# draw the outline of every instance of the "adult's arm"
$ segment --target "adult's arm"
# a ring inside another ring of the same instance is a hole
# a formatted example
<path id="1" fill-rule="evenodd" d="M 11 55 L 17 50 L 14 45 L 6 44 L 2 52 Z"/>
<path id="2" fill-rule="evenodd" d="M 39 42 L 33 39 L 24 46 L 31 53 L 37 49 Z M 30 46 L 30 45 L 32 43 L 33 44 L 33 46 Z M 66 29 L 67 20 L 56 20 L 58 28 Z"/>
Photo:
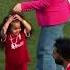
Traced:
<path id="1" fill-rule="evenodd" d="M 50 0 L 37 0 L 35 1 L 27 2 L 23 2 L 21 3 L 21 7 L 22 11 L 27 11 L 33 9 L 37 10 L 42 9 L 49 6 L 50 4 Z M 51 0 L 51 1 L 52 1 L 53 0 Z"/>
<path id="2" fill-rule="evenodd" d="M 34 1 L 24 2 L 16 4 L 14 8 L 13 7 L 13 11 L 18 12 L 20 12 L 25 11 L 23 12 L 28 11 L 35 9 L 33 10 L 39 10 L 49 6 L 52 0 L 38 0 Z"/>

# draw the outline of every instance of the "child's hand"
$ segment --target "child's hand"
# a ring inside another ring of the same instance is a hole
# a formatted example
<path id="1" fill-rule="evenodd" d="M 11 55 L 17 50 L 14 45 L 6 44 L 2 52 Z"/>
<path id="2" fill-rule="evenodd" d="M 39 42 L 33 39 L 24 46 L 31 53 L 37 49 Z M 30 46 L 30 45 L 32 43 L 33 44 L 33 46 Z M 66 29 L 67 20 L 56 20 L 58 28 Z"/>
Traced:
<path id="1" fill-rule="evenodd" d="M 14 19 L 14 17 L 10 15 L 7 21 L 7 22 L 11 23 Z"/>
<path id="2" fill-rule="evenodd" d="M 23 20 L 20 16 L 16 14 L 15 16 L 14 14 L 14 18 L 17 19 L 22 22 Z"/>

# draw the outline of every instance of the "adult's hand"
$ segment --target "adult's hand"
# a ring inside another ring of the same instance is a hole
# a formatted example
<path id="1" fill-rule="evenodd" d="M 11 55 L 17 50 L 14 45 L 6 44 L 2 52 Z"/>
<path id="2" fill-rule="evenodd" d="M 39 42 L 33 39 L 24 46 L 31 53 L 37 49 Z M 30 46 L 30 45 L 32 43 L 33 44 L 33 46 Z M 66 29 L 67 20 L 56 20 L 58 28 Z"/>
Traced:
<path id="1" fill-rule="evenodd" d="M 19 13 L 20 13 L 22 9 L 21 8 L 21 3 L 18 3 L 18 5 L 17 3 L 13 9 L 14 12 Z"/>

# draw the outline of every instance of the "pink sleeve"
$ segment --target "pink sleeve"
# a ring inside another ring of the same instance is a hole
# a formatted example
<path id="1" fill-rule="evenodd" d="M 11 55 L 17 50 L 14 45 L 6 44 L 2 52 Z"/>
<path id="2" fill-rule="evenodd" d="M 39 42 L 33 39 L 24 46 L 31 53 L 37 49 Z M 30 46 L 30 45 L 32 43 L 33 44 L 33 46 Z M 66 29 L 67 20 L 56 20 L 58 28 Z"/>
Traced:
<path id="1" fill-rule="evenodd" d="M 35 1 L 27 2 L 23 2 L 22 1 L 21 6 L 22 11 L 28 11 L 33 9 L 37 10 L 41 9 L 45 7 L 48 7 L 50 4 L 50 0 L 39 0 Z"/>
<path id="2" fill-rule="evenodd" d="M 69 17 L 70 15 L 70 3 L 68 3 L 69 9 Z M 70 23 L 70 18 L 69 21 Z"/>
<path id="3" fill-rule="evenodd" d="M 68 6 L 70 11 L 70 0 L 66 0 L 68 1 Z"/>

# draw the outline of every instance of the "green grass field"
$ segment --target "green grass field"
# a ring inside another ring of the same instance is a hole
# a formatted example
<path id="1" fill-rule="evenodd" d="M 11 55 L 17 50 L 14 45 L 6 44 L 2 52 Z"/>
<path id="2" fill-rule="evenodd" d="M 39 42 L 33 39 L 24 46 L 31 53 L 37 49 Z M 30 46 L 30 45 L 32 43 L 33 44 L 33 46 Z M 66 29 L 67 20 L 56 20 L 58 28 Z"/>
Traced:
<path id="1" fill-rule="evenodd" d="M 39 35 L 40 29 L 36 23 L 35 17 L 33 16 L 35 16 L 34 11 L 30 11 L 32 12 L 27 12 L 24 14 L 26 19 L 31 22 L 33 28 L 33 32 L 31 37 L 32 38 L 28 39 L 28 47 L 31 53 L 32 57 L 32 61 L 30 65 L 29 66 L 29 70 L 35 70 L 36 62 L 36 51 L 37 43 Z M 8 15 L 8 14 L 10 10 L 11 9 L 12 9 L 15 4 L 21 1 L 19 0 L 0 0 L 0 23 L 2 23 L 3 18 Z M 2 49 L 0 49 L 0 70 L 4 70 L 4 50 Z M 64 31 L 65 37 L 69 37 L 70 39 L 70 24 L 69 24 L 65 26 Z M 0 44 L 0 46 L 1 46 L 1 45 Z"/>

